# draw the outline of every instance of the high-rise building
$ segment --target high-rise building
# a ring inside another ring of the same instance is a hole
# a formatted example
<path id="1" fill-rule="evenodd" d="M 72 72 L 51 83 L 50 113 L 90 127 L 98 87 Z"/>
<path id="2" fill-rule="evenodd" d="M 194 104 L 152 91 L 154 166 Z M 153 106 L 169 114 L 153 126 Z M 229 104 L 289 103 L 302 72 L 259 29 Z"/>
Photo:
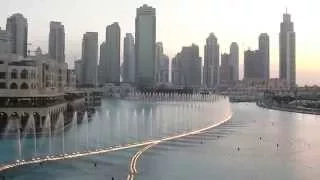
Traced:
<path id="1" fill-rule="evenodd" d="M 136 84 L 139 86 L 154 86 L 156 78 L 156 64 L 155 60 L 156 56 L 156 12 L 155 8 L 153 8 L 145 4 L 141 7 L 137 8 L 135 23 L 135 39 L 136 43 L 135 46 L 136 76 Z"/>
<path id="2" fill-rule="evenodd" d="M 76 84 L 77 86 L 81 86 L 83 83 L 82 79 L 83 77 L 83 62 L 80 58 L 80 60 L 76 60 L 74 63 L 75 70 L 76 80 Z"/>
<path id="3" fill-rule="evenodd" d="M 216 36 L 212 33 L 211 32 L 209 36 L 206 40 L 206 44 L 204 48 L 204 58 L 203 77 L 203 83 L 206 87 L 210 88 L 214 88 L 218 85 L 219 81 L 219 44 L 218 44 Z"/>
<path id="4" fill-rule="evenodd" d="M 100 85 L 101 83 L 101 85 L 105 83 L 107 72 L 106 74 L 105 70 L 107 67 L 107 46 L 105 40 L 100 46 L 100 57 L 98 69 L 97 76 L 98 74 L 98 81 Z"/>
<path id="5" fill-rule="evenodd" d="M 269 49 L 269 37 L 267 33 L 261 33 L 259 37 L 259 49 L 263 55 L 262 57 L 263 67 L 264 65 L 263 72 L 263 79 L 266 80 L 270 79 L 270 72 L 269 68 L 270 66 Z"/>
<path id="6" fill-rule="evenodd" d="M 280 79 L 286 80 L 289 88 L 292 88 L 296 86 L 296 64 L 295 59 L 296 61 L 295 52 L 295 38 L 294 25 L 292 21 L 291 22 L 291 18 L 290 14 L 286 13 L 283 16 L 283 23 L 282 21 L 280 25 L 279 42 L 279 58 L 280 56 L 279 65 L 279 71 Z"/>
<path id="7" fill-rule="evenodd" d="M 177 86 L 182 85 L 181 80 L 182 71 L 181 58 L 181 53 L 179 53 L 172 59 L 171 64 L 171 81 L 173 85 Z"/>
<path id="8" fill-rule="evenodd" d="M 58 61 L 59 62 L 65 62 L 65 33 L 64 26 L 59 22 L 52 21 L 53 22 L 50 22 L 49 42 L 49 49 L 48 47 L 49 56 L 50 58 Z"/>
<path id="9" fill-rule="evenodd" d="M 87 86 L 96 86 L 97 84 L 97 71 L 98 51 L 98 33 L 96 32 L 88 32 L 83 35 L 82 46 L 82 58 L 83 64 L 82 69 L 82 85 Z"/>
<path id="10" fill-rule="evenodd" d="M 28 44 L 28 25 L 27 20 L 22 14 L 16 13 L 18 14 L 14 14 L 8 18 L 7 17 L 6 31 L 8 32 L 10 39 L 10 46 L 9 50 L 11 53 L 26 57 L 28 52 L 27 48 Z"/>
<path id="11" fill-rule="evenodd" d="M 239 79 L 239 48 L 237 43 L 236 42 L 232 42 L 230 46 L 230 54 L 229 59 L 230 57 L 229 64 L 231 65 L 232 69 L 232 81 L 238 81 Z"/>
<path id="12" fill-rule="evenodd" d="M 8 31 L 3 30 L 2 31 L 0 26 L 0 54 L 4 54 L 9 53 L 10 41 L 9 36 L 7 32 Z"/>
<path id="13" fill-rule="evenodd" d="M 264 53 L 262 51 L 258 50 L 253 51 L 249 50 L 248 50 L 244 52 L 244 79 L 247 80 L 263 80 L 264 78 L 264 68 L 263 57 Z"/>
<path id="14" fill-rule="evenodd" d="M 156 45 L 156 80 L 159 83 L 167 83 L 169 80 L 169 58 L 168 56 L 164 54 L 163 46 L 162 42 L 157 42 Z"/>
<path id="15" fill-rule="evenodd" d="M 123 81 L 125 82 L 134 83 L 135 81 L 135 47 L 133 35 L 131 33 L 127 33 L 124 39 L 124 43 L 123 58 Z"/>
<path id="16" fill-rule="evenodd" d="M 233 74 L 233 64 L 229 61 L 233 60 L 231 58 L 231 54 L 230 54 L 225 53 L 221 55 L 221 59 L 220 74 L 220 84 L 223 85 L 228 84 L 232 82 L 234 77 Z"/>
<path id="17" fill-rule="evenodd" d="M 105 59 L 102 59 L 102 61 L 105 61 L 102 65 L 101 69 L 103 74 L 101 77 L 103 77 L 104 84 L 105 83 L 119 83 L 120 81 L 120 28 L 119 24 L 116 22 L 106 27 L 106 55 Z"/>
<path id="18" fill-rule="evenodd" d="M 182 48 L 181 55 L 181 68 L 180 81 L 182 86 L 196 88 L 201 86 L 201 57 L 199 57 L 199 48 L 196 44 L 192 44 L 192 46 L 186 46 Z"/>

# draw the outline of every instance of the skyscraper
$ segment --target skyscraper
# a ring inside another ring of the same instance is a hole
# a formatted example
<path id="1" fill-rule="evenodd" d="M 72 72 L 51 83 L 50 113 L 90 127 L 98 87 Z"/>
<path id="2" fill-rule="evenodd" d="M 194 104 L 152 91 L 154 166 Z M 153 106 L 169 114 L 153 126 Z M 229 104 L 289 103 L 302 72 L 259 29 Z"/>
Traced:
<path id="1" fill-rule="evenodd" d="M 263 80 L 264 78 L 264 68 L 263 57 L 264 53 L 262 51 L 258 50 L 253 51 L 249 50 L 248 50 L 244 52 L 244 79 L 247 80 Z"/>
<path id="2" fill-rule="evenodd" d="M 156 51 L 155 66 L 156 82 L 159 82 L 160 80 L 160 71 L 159 73 L 160 60 L 163 54 L 163 46 L 162 42 L 157 42 L 156 45 Z"/>
<path id="3" fill-rule="evenodd" d="M 8 32 L 10 40 L 10 46 L 9 51 L 14 54 L 20 55 L 25 57 L 27 56 L 28 36 L 28 25 L 27 20 L 22 14 L 16 13 L 18 14 L 13 14 L 11 17 L 7 18 L 6 31 Z"/>
<path id="4" fill-rule="evenodd" d="M 231 54 L 229 54 L 225 53 L 221 55 L 221 59 L 220 74 L 220 84 L 228 84 L 233 81 L 233 64 L 229 61 L 233 60 L 231 58 Z"/>
<path id="5" fill-rule="evenodd" d="M 83 64 L 82 69 L 82 85 L 89 86 L 96 86 L 97 84 L 97 74 L 98 46 L 98 33 L 96 32 L 88 32 L 83 35 L 82 46 L 82 58 Z"/>
<path id="6" fill-rule="evenodd" d="M 234 81 L 238 81 L 239 79 L 239 48 L 236 42 L 232 42 L 230 46 L 230 54 L 229 59 L 230 57 L 229 64 L 231 65 L 232 69 L 232 79 L 230 80 Z"/>
<path id="7" fill-rule="evenodd" d="M 209 36 L 206 40 L 206 44 L 204 48 L 204 58 L 203 77 L 203 83 L 206 87 L 211 88 L 213 88 L 217 86 L 219 82 L 219 44 L 218 44 L 216 36 L 212 33 L 211 32 Z"/>
<path id="8" fill-rule="evenodd" d="M 135 40 L 136 42 L 135 46 L 136 76 L 136 84 L 139 86 L 154 86 L 156 78 L 156 64 L 155 60 L 156 56 L 156 10 L 145 4 L 141 7 L 137 8 L 137 12 L 135 22 Z"/>
<path id="9" fill-rule="evenodd" d="M 192 46 L 186 46 L 182 48 L 181 55 L 181 74 L 180 78 L 181 82 L 181 85 L 185 87 L 192 87 L 192 88 L 196 87 L 196 88 L 201 86 L 201 57 L 199 57 L 199 48 L 196 44 L 192 44 Z"/>
<path id="10" fill-rule="evenodd" d="M 181 53 L 179 53 L 172 59 L 171 64 L 171 81 L 173 85 L 178 86 L 182 84 L 181 82 L 182 70 L 181 57 Z"/>
<path id="11" fill-rule="evenodd" d="M 9 48 L 10 44 L 9 37 L 8 33 L 4 30 L 1 30 L 1 26 L 0 29 L 0 54 L 4 54 L 9 53 Z"/>
<path id="12" fill-rule="evenodd" d="M 169 58 L 168 56 L 164 54 L 163 46 L 162 42 L 157 42 L 156 45 L 156 81 L 159 83 L 167 83 L 169 80 Z"/>
<path id="13" fill-rule="evenodd" d="M 295 51 L 295 38 L 294 25 L 292 21 L 291 20 L 291 15 L 286 12 L 283 16 L 283 23 L 282 21 L 280 25 L 279 42 L 279 59 L 280 57 L 279 64 L 279 71 L 280 79 L 283 79 L 287 81 L 288 88 L 292 88 L 296 86 L 296 72 Z"/>
<path id="14" fill-rule="evenodd" d="M 134 83 L 135 81 L 135 47 L 133 35 L 131 33 L 127 33 L 125 39 L 124 37 L 124 41 L 123 60 L 123 81 L 125 82 Z"/>
<path id="15" fill-rule="evenodd" d="M 103 85 L 103 84 L 107 82 L 105 82 L 107 73 L 105 72 L 107 67 L 107 46 L 105 40 L 102 44 L 101 42 L 100 49 L 100 57 L 98 69 L 97 76 L 98 74 L 98 80 L 99 84 Z"/>
<path id="16" fill-rule="evenodd" d="M 103 58 L 104 63 L 101 64 L 103 65 L 101 68 L 103 75 L 102 75 L 104 83 L 119 83 L 120 81 L 120 28 L 119 24 L 116 22 L 106 27 L 106 56 L 104 60 Z"/>
<path id="17" fill-rule="evenodd" d="M 269 37 L 267 33 L 261 33 L 259 37 L 259 49 L 263 55 L 262 56 L 262 60 L 264 68 L 263 69 L 263 79 L 266 80 L 270 79 L 270 72 L 269 68 L 270 66 L 269 49 Z"/>
<path id="18" fill-rule="evenodd" d="M 65 33 L 64 26 L 59 22 L 51 21 L 53 22 L 50 22 L 49 42 L 49 49 L 48 47 L 49 57 L 52 59 L 54 59 L 58 61 L 59 62 L 65 62 Z"/>

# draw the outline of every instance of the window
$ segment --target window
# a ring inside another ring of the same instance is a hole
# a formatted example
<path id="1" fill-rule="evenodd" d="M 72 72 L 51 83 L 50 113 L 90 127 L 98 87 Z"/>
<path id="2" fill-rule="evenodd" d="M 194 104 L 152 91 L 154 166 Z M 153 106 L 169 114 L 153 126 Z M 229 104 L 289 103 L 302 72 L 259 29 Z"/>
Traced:
<path id="1" fill-rule="evenodd" d="M 7 87 L 6 88 L 6 83 L 1 82 L 0 85 L 0 89 L 6 89 Z"/>
<path id="2" fill-rule="evenodd" d="M 11 73 L 11 78 L 13 79 L 17 79 L 17 70 L 15 69 L 13 69 Z"/>
<path id="3" fill-rule="evenodd" d="M 22 83 L 20 89 L 29 89 L 29 87 L 27 83 Z"/>
<path id="4" fill-rule="evenodd" d="M 20 75 L 21 79 L 27 79 L 28 77 L 28 71 L 25 69 L 23 69 Z"/>
<path id="5" fill-rule="evenodd" d="M 12 83 L 10 86 L 10 89 L 18 89 L 18 87 L 16 83 Z"/>
<path id="6" fill-rule="evenodd" d="M 6 72 L 0 72 L 0 79 L 5 79 L 6 77 Z"/>

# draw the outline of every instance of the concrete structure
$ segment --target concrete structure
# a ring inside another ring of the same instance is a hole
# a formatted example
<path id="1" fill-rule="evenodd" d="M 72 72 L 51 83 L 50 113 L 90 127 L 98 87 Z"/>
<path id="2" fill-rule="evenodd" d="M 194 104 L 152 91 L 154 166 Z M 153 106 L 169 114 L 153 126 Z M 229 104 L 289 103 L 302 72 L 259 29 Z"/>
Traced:
<path id="1" fill-rule="evenodd" d="M 48 49 L 49 57 L 58 61 L 59 62 L 65 62 L 65 33 L 64 26 L 59 22 L 51 21 L 53 22 L 50 22 L 49 42 L 49 47 Z"/>
<path id="2" fill-rule="evenodd" d="M 119 83 L 120 81 L 120 28 L 119 24 L 116 22 L 106 27 L 106 37 L 105 46 L 103 43 L 99 50 L 101 50 L 100 57 L 100 67 L 100 71 L 101 75 L 100 76 L 101 80 L 100 84 L 109 83 Z"/>
<path id="3" fill-rule="evenodd" d="M 259 49 L 263 55 L 262 56 L 262 60 L 264 68 L 263 69 L 263 78 L 264 80 L 268 80 L 270 77 L 270 69 L 269 71 L 270 64 L 269 41 L 269 37 L 267 33 L 261 33 L 259 37 Z"/>
<path id="4" fill-rule="evenodd" d="M 230 57 L 229 55 L 230 60 L 229 63 L 232 67 L 232 81 L 234 81 L 234 82 L 239 80 L 239 48 L 237 43 L 236 42 L 232 42 L 230 46 Z"/>
<path id="5" fill-rule="evenodd" d="M 8 32 L 10 39 L 10 47 L 9 49 L 10 53 L 17 54 L 25 57 L 27 56 L 28 36 L 28 25 L 27 20 L 22 14 L 16 13 L 18 14 L 14 14 L 8 18 L 7 17 L 6 31 Z"/>
<path id="6" fill-rule="evenodd" d="M 9 35 L 8 35 L 7 31 L 3 30 L 2 31 L 0 26 L 0 54 L 5 54 L 9 53 L 10 43 Z"/>
<path id="7" fill-rule="evenodd" d="M 123 59 L 123 82 L 131 83 L 135 83 L 135 47 L 133 35 L 131 33 L 127 33 L 124 39 Z"/>
<path id="8" fill-rule="evenodd" d="M 68 69 L 67 72 L 66 85 L 66 89 L 74 90 L 76 87 L 76 71 L 71 69 Z"/>
<path id="9" fill-rule="evenodd" d="M 244 52 L 244 79 L 247 80 L 264 80 L 264 73 L 263 52 L 259 50 L 251 51 L 252 50 L 248 50 Z"/>
<path id="10" fill-rule="evenodd" d="M 229 61 L 231 61 L 231 55 L 225 53 L 221 55 L 221 59 L 220 74 L 220 84 L 222 85 L 226 85 L 230 84 L 233 80 L 234 76 L 233 75 L 233 64 Z"/>
<path id="11" fill-rule="evenodd" d="M 217 39 L 213 33 L 210 33 L 209 37 L 206 40 L 206 44 L 204 48 L 204 58 L 203 77 L 203 85 L 204 85 L 208 88 L 215 88 L 219 83 L 219 45 L 217 41 Z"/>
<path id="12" fill-rule="evenodd" d="M 291 22 L 291 18 L 290 14 L 286 13 L 283 16 L 283 21 L 280 25 L 279 42 L 279 71 L 280 79 L 284 79 L 287 81 L 288 85 L 289 88 L 293 88 L 296 87 L 296 70 L 295 43 L 295 38 L 294 25 L 292 21 Z"/>
<path id="13" fill-rule="evenodd" d="M 106 74 L 107 64 L 107 45 L 105 41 L 102 44 L 101 42 L 100 49 L 100 54 L 98 70 L 97 74 L 98 76 L 98 81 L 100 85 L 104 84 L 106 79 L 107 73 Z"/>
<path id="14" fill-rule="evenodd" d="M 136 76 L 136 82 L 137 86 L 143 87 L 148 86 L 146 87 L 155 86 L 156 74 L 156 64 L 155 60 L 156 56 L 156 12 L 155 8 L 153 8 L 145 4 L 141 7 L 137 8 L 137 13 L 135 21 L 135 39 L 136 43 L 135 46 Z"/>
<path id="15" fill-rule="evenodd" d="M 98 47 L 98 33 L 96 32 L 88 32 L 83 35 L 82 46 L 82 59 L 83 63 L 82 70 L 82 85 L 85 86 L 89 87 L 96 86 L 97 84 L 97 75 Z"/>

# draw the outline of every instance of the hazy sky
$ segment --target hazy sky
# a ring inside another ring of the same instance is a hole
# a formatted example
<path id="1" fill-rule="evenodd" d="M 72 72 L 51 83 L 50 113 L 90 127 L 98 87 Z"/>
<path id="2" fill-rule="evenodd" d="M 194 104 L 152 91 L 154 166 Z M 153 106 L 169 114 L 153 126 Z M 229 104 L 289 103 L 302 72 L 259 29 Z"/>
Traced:
<path id="1" fill-rule="evenodd" d="M 116 21 L 120 23 L 122 40 L 126 32 L 134 32 L 134 24 L 136 8 L 146 3 L 156 8 L 157 20 L 157 41 L 163 41 L 165 52 L 172 58 L 183 46 L 195 43 L 199 45 L 202 57 L 205 40 L 210 32 L 214 32 L 218 39 L 221 53 L 229 51 L 229 45 L 234 41 L 240 45 L 240 77 L 243 77 L 243 51 L 248 48 L 256 49 L 258 45 L 258 37 L 260 33 L 267 32 L 270 37 L 271 65 L 271 77 L 278 77 L 278 67 L 279 61 L 278 52 L 279 40 L 278 36 L 282 15 L 287 7 L 295 24 L 297 50 L 296 54 L 297 66 L 297 80 L 300 85 L 307 84 L 320 84 L 320 41 L 319 4 L 318 0 L 236 0 L 114 0 L 0 0 L 0 27 L 5 28 L 6 18 L 14 13 L 19 12 L 28 18 L 29 28 L 29 39 L 32 50 L 39 45 L 46 53 L 48 46 L 49 22 L 53 20 L 60 21 L 65 25 L 66 37 L 66 53 L 67 61 L 73 68 L 73 60 L 81 57 L 81 43 L 82 35 L 88 31 L 98 31 L 100 44 L 105 38 L 105 27 Z"/>

